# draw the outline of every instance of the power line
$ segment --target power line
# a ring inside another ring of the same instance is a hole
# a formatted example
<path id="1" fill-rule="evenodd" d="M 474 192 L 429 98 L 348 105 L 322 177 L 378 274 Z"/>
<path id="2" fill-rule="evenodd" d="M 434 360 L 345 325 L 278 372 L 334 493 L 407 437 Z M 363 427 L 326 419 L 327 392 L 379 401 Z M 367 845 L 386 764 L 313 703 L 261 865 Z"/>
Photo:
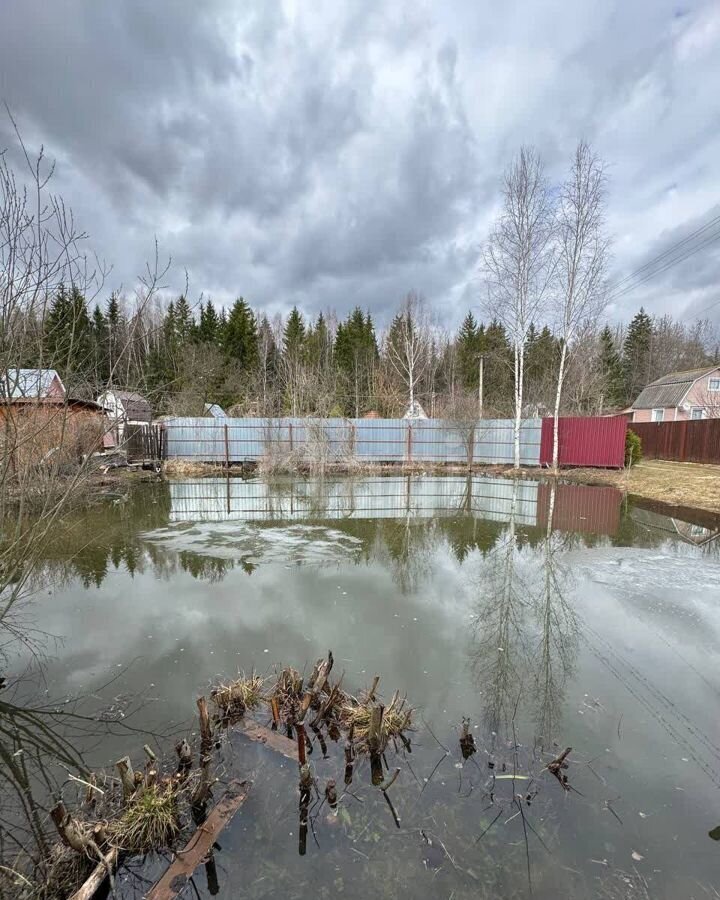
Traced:
<path id="1" fill-rule="evenodd" d="M 622 279 L 613 286 L 607 302 L 611 302 L 634 290 L 652 278 L 664 272 L 698 252 L 720 238 L 720 229 L 709 234 L 706 233 L 720 223 L 720 214 L 667 249 L 657 256 Z M 692 245 L 692 242 L 704 235 L 701 241 Z M 676 255 L 680 250 L 684 250 L 680 255 Z"/>
<path id="2" fill-rule="evenodd" d="M 610 294 L 608 301 L 612 302 L 631 292 L 646 282 L 668 270 L 716 241 L 720 238 L 720 230 L 719 230 L 679 256 L 666 262 L 665 264 L 647 273 L 643 277 L 621 289 Z"/>
<path id="3" fill-rule="evenodd" d="M 688 235 L 682 240 L 673 245 L 645 264 L 619 281 L 613 287 L 614 290 L 620 287 L 626 282 L 642 273 L 647 269 L 667 256 L 673 253 L 692 240 L 715 225 L 720 223 L 720 214 L 707 223 Z"/>

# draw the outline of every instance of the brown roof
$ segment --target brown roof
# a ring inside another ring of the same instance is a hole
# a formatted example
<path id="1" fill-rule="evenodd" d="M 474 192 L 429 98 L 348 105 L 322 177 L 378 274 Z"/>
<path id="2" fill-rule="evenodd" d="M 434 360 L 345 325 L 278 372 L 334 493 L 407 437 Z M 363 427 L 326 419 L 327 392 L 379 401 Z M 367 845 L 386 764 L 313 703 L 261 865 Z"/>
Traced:
<path id="1" fill-rule="evenodd" d="M 633 409 L 670 408 L 678 406 L 687 392 L 698 379 L 715 371 L 717 366 L 706 367 L 668 374 L 656 380 L 643 389 L 639 396 L 632 405 Z"/>
<path id="2" fill-rule="evenodd" d="M 122 402 L 128 420 L 143 422 L 150 422 L 152 419 L 152 409 L 149 402 L 141 395 L 135 392 L 119 390 L 110 391 Z"/>

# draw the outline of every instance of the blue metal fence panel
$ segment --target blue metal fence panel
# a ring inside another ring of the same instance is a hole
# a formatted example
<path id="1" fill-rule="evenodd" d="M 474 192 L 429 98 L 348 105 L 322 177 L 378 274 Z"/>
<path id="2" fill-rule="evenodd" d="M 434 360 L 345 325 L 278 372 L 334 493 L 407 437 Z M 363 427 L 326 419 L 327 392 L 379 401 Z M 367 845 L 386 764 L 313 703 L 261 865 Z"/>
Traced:
<path id="1" fill-rule="evenodd" d="M 257 461 L 270 453 L 286 454 L 304 449 L 309 453 L 325 451 L 329 458 L 354 458 L 361 461 L 390 462 L 467 463 L 469 452 L 468 426 L 436 420 L 373 419 L 239 418 L 213 419 L 184 417 L 164 421 L 166 454 L 168 458 L 213 462 Z M 472 448 L 472 462 L 484 464 L 508 464 L 514 461 L 513 421 L 507 420 L 484 420 L 476 426 Z M 520 438 L 521 464 L 536 467 L 540 463 L 541 419 L 523 420 Z"/>

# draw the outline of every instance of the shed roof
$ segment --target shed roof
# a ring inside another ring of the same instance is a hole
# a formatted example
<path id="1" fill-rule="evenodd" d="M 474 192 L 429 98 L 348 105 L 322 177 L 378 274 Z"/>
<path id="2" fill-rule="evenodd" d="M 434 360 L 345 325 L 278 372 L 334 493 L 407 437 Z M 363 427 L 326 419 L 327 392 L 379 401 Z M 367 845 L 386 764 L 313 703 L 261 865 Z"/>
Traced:
<path id="1" fill-rule="evenodd" d="M 52 369 L 15 368 L 6 370 L 0 379 L 0 396 L 12 399 L 42 399 L 49 396 L 53 382 L 57 378 L 63 392 L 65 388 L 56 370 Z"/>
<path id="2" fill-rule="evenodd" d="M 152 420 L 152 409 L 149 401 L 137 392 L 118 390 L 112 390 L 111 393 L 122 402 L 128 421 L 149 422 Z"/>
<path id="3" fill-rule="evenodd" d="M 633 409 L 669 408 L 678 406 L 687 392 L 698 379 L 715 371 L 718 366 L 712 366 L 673 373 L 663 376 L 645 387 L 632 405 Z"/>
<path id="4" fill-rule="evenodd" d="M 219 404 L 211 403 L 205 403 L 204 408 L 206 414 L 214 418 L 226 418 L 227 414 L 224 410 Z"/>

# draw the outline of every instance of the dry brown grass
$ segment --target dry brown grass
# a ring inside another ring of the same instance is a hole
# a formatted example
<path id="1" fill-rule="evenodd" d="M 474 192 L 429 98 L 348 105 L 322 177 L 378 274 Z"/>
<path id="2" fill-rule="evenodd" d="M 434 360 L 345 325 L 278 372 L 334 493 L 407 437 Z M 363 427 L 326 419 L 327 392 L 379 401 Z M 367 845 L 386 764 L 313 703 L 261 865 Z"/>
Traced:
<path id="1" fill-rule="evenodd" d="M 720 512 L 720 466 L 655 460 L 646 460 L 628 470 L 619 471 L 586 469 L 572 470 L 561 473 L 561 477 L 586 483 L 611 484 L 624 491 L 662 503 Z"/>
<path id="2" fill-rule="evenodd" d="M 260 703 L 265 699 L 263 693 L 264 679 L 252 673 L 250 677 L 241 676 L 232 682 L 219 684 L 211 691 L 211 698 L 221 712 L 226 716 L 243 716 L 246 710 L 253 710 L 259 707 Z"/>
<path id="3" fill-rule="evenodd" d="M 163 472 L 167 477 L 176 478 L 203 477 L 221 474 L 225 474 L 226 471 L 223 465 L 218 464 L 179 459 L 169 459 L 164 462 L 163 467 Z"/>
<path id="4" fill-rule="evenodd" d="M 370 751 L 369 743 L 372 714 L 376 704 L 371 701 L 360 703 L 349 699 L 341 708 L 340 715 L 343 726 L 353 735 L 356 750 L 362 753 Z M 393 738 L 400 738 L 403 733 L 411 729 L 413 712 L 411 708 L 405 708 L 406 699 L 400 699 L 396 692 L 388 706 L 384 708 L 378 737 L 381 753 Z"/>

